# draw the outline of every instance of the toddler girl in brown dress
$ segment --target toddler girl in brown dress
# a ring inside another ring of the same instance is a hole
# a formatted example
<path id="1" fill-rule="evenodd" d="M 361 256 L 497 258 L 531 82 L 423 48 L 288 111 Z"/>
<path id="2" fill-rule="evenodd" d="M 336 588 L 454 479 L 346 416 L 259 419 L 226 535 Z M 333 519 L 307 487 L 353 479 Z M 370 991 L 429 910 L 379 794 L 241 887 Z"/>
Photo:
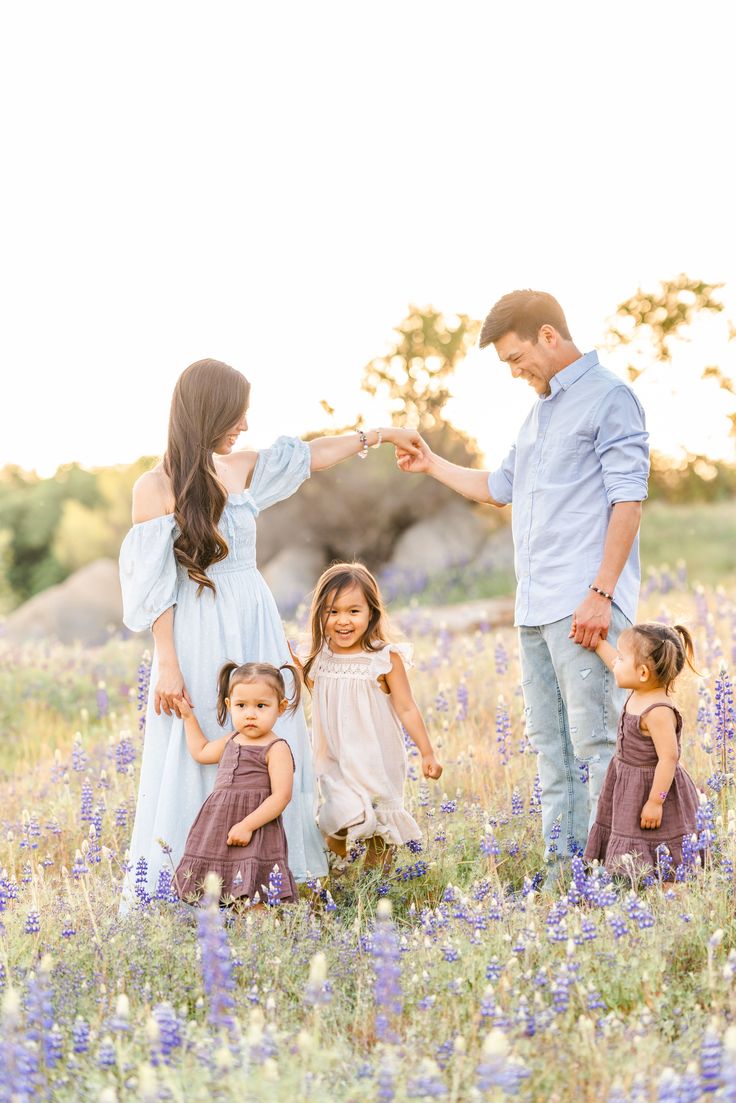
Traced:
<path id="1" fill-rule="evenodd" d="M 692 668 L 693 645 L 689 632 L 679 624 L 673 628 L 659 623 L 641 623 L 626 630 L 619 636 L 616 649 L 603 640 L 595 650 L 613 673 L 618 686 L 631 690 L 620 720 L 615 756 L 611 760 L 598 802 L 596 818 L 587 842 L 585 859 L 601 859 L 609 872 L 631 876 L 632 872 L 658 872 L 657 847 L 667 846 L 675 869 L 682 860 L 682 839 L 696 831 L 696 816 L 700 795 L 688 773 L 679 765 L 682 717 L 667 695 L 686 661 Z M 673 875 L 663 870 L 663 876 Z"/>
<path id="2" fill-rule="evenodd" d="M 199 764 L 219 763 L 213 791 L 201 808 L 189 832 L 182 858 L 175 872 L 174 884 L 180 898 L 193 904 L 201 897 L 206 874 L 213 871 L 221 878 L 221 903 L 232 903 L 235 899 L 263 900 L 271 878 L 270 897 L 279 896 L 281 903 L 297 899 L 297 889 L 288 864 L 288 850 L 281 814 L 291 798 L 295 762 L 288 743 L 275 735 L 272 729 L 279 716 L 298 707 L 300 695 L 300 681 L 295 668 L 287 663 L 278 668 L 266 663 L 225 663 L 218 678 L 217 720 L 224 727 L 229 712 L 235 731 L 208 742 L 186 698 L 177 698 L 190 754 Z M 283 670 L 291 671 L 294 687 L 291 702 L 287 699 Z"/>

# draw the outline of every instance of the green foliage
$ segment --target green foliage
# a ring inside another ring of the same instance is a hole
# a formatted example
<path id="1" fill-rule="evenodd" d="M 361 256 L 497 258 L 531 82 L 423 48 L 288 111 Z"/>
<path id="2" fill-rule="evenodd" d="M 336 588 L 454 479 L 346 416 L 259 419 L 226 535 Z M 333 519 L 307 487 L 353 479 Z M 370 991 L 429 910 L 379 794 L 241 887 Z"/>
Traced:
<path id="1" fill-rule="evenodd" d="M 374 359 L 365 366 L 362 387 L 372 396 L 383 390 L 389 396 L 394 424 L 407 424 L 424 431 L 442 423 L 442 411 L 451 394 L 447 381 L 475 341 L 482 323 L 465 315 L 444 315 L 431 306 L 423 308 L 411 305 L 407 317 L 394 328 L 397 338 L 386 355 Z"/>
<path id="2" fill-rule="evenodd" d="M 101 556 L 117 557 L 121 540 L 130 524 L 130 496 L 133 483 L 153 462 L 148 456 L 130 465 L 87 471 L 77 464 L 64 465 L 50 478 L 43 478 L 15 467 L 7 467 L 0 472 L 0 570 L 2 574 L 0 601 L 5 611 L 52 585 L 62 581 L 69 573 Z"/>
<path id="3" fill-rule="evenodd" d="M 716 292 L 724 285 L 705 283 L 682 274 L 676 278 L 661 282 L 658 289 L 652 292 L 645 292 L 640 289 L 630 298 L 618 306 L 612 323 L 609 328 L 609 336 L 612 346 L 627 345 L 646 332 L 651 340 L 658 359 L 664 361 L 671 359 L 671 342 L 674 337 L 682 336 L 682 330 L 691 325 L 698 315 L 705 312 L 718 313 L 723 312 L 723 305 L 716 296 Z M 635 368 L 630 368 L 634 378 L 642 373 Z"/>
<path id="4" fill-rule="evenodd" d="M 696 454 L 689 454 L 678 461 L 653 451 L 651 458 L 651 466 L 649 484 L 649 499 L 671 503 L 682 503 L 713 502 L 736 498 L 736 466 Z"/>
<path id="5" fill-rule="evenodd" d="M 688 576 L 692 581 L 714 586 L 732 584 L 736 576 L 736 498 L 732 498 L 710 504 L 683 502 L 674 504 L 662 501 L 647 502 L 644 507 L 640 541 L 643 577 L 667 563 L 673 568 L 678 561 L 685 561 Z"/>
<path id="6" fill-rule="evenodd" d="M 650 292 L 639 290 L 630 298 L 619 305 L 607 331 L 608 345 L 612 348 L 631 345 L 643 340 L 651 345 L 655 360 L 666 363 L 672 359 L 672 341 L 686 337 L 688 330 L 698 318 L 708 314 L 721 314 L 725 308 L 716 293 L 724 286 L 693 279 L 683 273 L 674 279 L 662 281 L 657 290 Z M 700 379 L 712 381 L 732 395 L 736 395 L 736 386 L 733 379 L 717 365 L 702 365 Z M 634 382 L 648 367 L 638 356 L 637 363 L 628 364 L 628 375 Z M 731 423 L 731 433 L 736 437 L 736 411 L 727 415 Z M 736 328 L 728 322 L 728 341 L 736 338 Z"/>

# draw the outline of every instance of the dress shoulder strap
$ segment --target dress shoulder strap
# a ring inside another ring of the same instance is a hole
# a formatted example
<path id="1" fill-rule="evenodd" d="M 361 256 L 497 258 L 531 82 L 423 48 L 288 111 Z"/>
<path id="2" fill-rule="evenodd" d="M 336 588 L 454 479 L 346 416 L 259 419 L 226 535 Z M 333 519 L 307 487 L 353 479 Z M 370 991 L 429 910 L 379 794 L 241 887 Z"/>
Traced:
<path id="1" fill-rule="evenodd" d="M 293 752 L 288 742 L 285 738 L 281 737 L 276 738 L 263 749 L 267 753 L 276 743 L 281 742 L 285 743 L 288 749 L 291 756 L 293 768 L 296 770 L 296 766 L 294 757 Z"/>
<path id="2" fill-rule="evenodd" d="M 670 709 L 675 713 L 676 729 L 678 735 L 682 726 L 682 717 L 678 709 L 671 702 L 656 702 L 644 709 L 639 715 L 639 722 L 649 713 L 654 709 L 658 707 L 665 707 Z"/>

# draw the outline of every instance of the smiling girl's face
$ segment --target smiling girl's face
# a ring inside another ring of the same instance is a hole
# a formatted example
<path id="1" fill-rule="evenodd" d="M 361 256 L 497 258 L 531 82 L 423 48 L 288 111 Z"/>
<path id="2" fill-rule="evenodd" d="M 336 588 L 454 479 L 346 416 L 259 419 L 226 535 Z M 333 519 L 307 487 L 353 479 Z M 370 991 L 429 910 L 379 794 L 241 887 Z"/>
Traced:
<path id="1" fill-rule="evenodd" d="M 339 593 L 334 592 L 328 596 L 325 605 L 324 634 L 333 652 L 351 653 L 360 651 L 370 621 L 371 611 L 364 593 L 357 584 L 344 589 Z"/>
<path id="2" fill-rule="evenodd" d="M 273 686 L 264 680 L 244 683 L 238 683 L 232 688 L 230 696 L 225 701 L 235 730 L 250 739 L 259 739 L 271 732 L 276 722 L 287 706 L 286 700 L 280 700 L 277 692 Z"/>

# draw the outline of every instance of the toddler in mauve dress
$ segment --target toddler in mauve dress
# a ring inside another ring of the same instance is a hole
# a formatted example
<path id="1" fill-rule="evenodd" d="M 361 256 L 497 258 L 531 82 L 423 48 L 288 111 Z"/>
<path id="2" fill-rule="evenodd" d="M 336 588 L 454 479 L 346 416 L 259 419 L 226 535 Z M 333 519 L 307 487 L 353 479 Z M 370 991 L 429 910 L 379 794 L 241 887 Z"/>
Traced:
<path id="1" fill-rule="evenodd" d="M 699 794 L 691 778 L 679 763 L 682 717 L 667 695 L 686 662 L 692 667 L 693 648 L 689 631 L 678 624 L 674 628 L 658 623 L 640 623 L 620 633 L 616 648 L 602 640 L 595 651 L 614 674 L 617 686 L 631 690 L 620 719 L 615 755 L 610 763 L 598 802 L 596 819 L 589 836 L 585 852 L 586 859 L 599 859 L 610 872 L 632 876 L 632 866 L 642 872 L 656 872 L 667 880 L 682 861 L 682 839 L 695 833 Z M 672 861 L 660 862 L 666 846 Z"/>
<path id="2" fill-rule="evenodd" d="M 207 873 L 215 872 L 221 880 L 221 902 L 230 903 L 244 897 L 256 904 L 263 901 L 267 891 L 284 902 L 297 900 L 297 887 L 288 865 L 288 849 L 281 814 L 291 799 L 295 763 L 288 742 L 276 736 L 272 729 L 280 715 L 299 707 L 300 681 L 296 669 L 287 663 L 278 668 L 266 663 L 227 663 L 221 668 L 218 684 L 218 721 L 223 727 L 229 712 L 235 731 L 208 742 L 186 698 L 177 698 L 190 754 L 199 763 L 219 763 L 214 789 L 201 808 L 189 832 L 174 881 L 179 897 L 192 904 L 200 898 Z M 294 686 L 291 702 L 287 699 L 283 670 L 290 672 Z"/>
<path id="3" fill-rule="evenodd" d="M 302 667 L 305 679 L 312 692 L 312 718 L 315 764 L 321 795 L 318 823 L 330 849 L 337 857 L 338 871 L 353 841 L 366 842 L 366 866 L 388 865 L 392 848 L 421 838 L 421 830 L 405 806 L 404 791 L 407 769 L 404 729 L 421 754 L 423 776 L 437 780 L 442 772 L 411 689 L 405 668 L 411 665 L 411 645 L 387 642 L 386 618 L 376 580 L 365 567 L 357 563 L 337 563 L 324 572 L 315 588 L 311 612 L 312 648 Z"/>

